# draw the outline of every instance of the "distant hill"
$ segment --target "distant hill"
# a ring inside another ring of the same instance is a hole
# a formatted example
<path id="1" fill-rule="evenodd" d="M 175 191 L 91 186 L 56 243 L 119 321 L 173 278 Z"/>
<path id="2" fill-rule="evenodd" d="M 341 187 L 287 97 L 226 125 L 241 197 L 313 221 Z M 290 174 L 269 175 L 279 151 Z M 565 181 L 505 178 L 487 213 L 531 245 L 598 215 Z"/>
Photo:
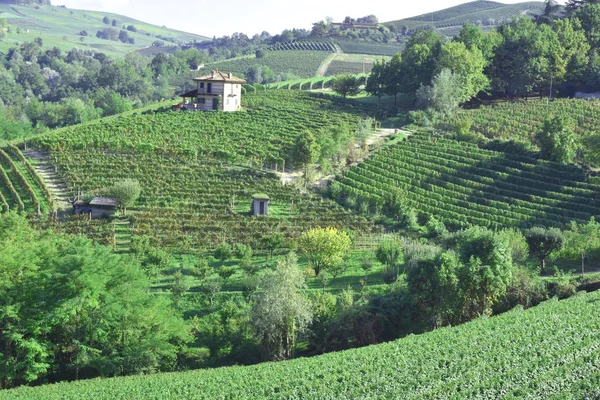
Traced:
<path id="1" fill-rule="evenodd" d="M 121 56 L 129 52 L 145 48 L 151 47 L 154 42 L 159 41 L 165 46 L 174 46 L 184 43 L 205 41 L 207 37 L 183 32 L 142 22 L 125 16 L 103 12 L 78 10 L 41 4 L 23 5 L 21 0 L 0 0 L 0 18 L 6 18 L 9 28 L 5 38 L 0 40 L 0 51 L 6 52 L 9 48 L 27 41 L 32 41 L 36 38 L 41 38 L 44 47 L 57 47 L 66 51 L 75 48 L 96 50 L 114 56 Z M 105 29 L 115 29 L 117 34 L 122 30 L 126 30 L 128 37 L 133 38 L 134 44 L 102 39 L 96 37 L 97 32 Z"/>
<path id="2" fill-rule="evenodd" d="M 506 4 L 498 2 L 482 0 L 477 0 L 434 12 L 400 20 L 392 21 L 384 23 L 386 25 L 393 25 L 400 30 L 404 28 L 410 32 L 431 27 L 448 36 L 452 36 L 463 24 L 468 23 L 476 24 L 485 27 L 492 27 L 498 25 L 503 22 L 511 20 L 515 16 L 528 15 L 530 16 L 538 14 L 544 9 L 544 3 L 539 1 L 518 3 L 514 4 Z"/>

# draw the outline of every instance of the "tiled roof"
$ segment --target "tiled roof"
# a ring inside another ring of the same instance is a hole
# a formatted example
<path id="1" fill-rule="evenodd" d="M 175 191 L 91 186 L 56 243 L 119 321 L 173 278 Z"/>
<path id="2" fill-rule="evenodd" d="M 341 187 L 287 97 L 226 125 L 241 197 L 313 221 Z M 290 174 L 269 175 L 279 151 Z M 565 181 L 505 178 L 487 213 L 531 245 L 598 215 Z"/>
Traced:
<path id="1" fill-rule="evenodd" d="M 217 70 L 216 71 L 212 71 L 212 73 L 204 76 L 194 78 L 193 80 L 198 81 L 220 81 L 230 83 L 246 83 L 246 80 L 234 76 L 230 73 L 224 73 Z"/>

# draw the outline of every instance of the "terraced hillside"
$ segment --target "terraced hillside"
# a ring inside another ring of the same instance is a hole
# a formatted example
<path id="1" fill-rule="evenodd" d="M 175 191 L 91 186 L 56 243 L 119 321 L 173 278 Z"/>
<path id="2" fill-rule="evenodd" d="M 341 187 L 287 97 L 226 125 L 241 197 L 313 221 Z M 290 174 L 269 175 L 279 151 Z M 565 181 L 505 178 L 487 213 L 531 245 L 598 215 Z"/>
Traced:
<path id="1" fill-rule="evenodd" d="M 47 213 L 53 210 L 53 197 L 49 190 L 32 165 L 23 155 L 19 149 L 11 145 L 0 149 L 0 205 L 3 213 L 13 210 L 21 212 L 24 211 L 38 214 Z"/>
<path id="2" fill-rule="evenodd" d="M 121 15 L 102 12 L 70 9 L 48 5 L 40 6 L 31 6 L 8 4 L 0 4 L 0 18 L 5 18 L 11 28 L 4 39 L 0 41 L 0 50 L 7 51 L 9 48 L 27 41 L 31 42 L 36 38 L 41 38 L 45 47 L 51 48 L 55 46 L 65 51 L 75 48 L 96 50 L 111 55 L 119 56 L 135 50 L 150 46 L 154 41 L 159 40 L 168 45 L 207 40 L 208 38 L 146 23 Z M 96 37 L 96 32 L 105 28 L 113 28 L 119 30 L 130 25 L 134 26 L 137 32 L 127 31 L 128 35 L 134 39 L 135 44 L 127 44 L 120 42 L 100 39 Z M 111 25 L 103 24 L 103 17 L 109 18 Z M 86 31 L 88 36 L 81 36 L 81 31 Z M 112 20 L 116 20 L 116 26 L 112 27 Z"/>
<path id="3" fill-rule="evenodd" d="M 477 0 L 431 13 L 385 23 L 385 25 L 393 24 L 399 29 L 405 27 L 410 31 L 425 29 L 432 26 L 438 30 L 442 30 L 453 27 L 459 27 L 467 23 L 476 24 L 491 27 L 499 24 L 505 21 L 509 21 L 514 17 L 525 15 L 535 15 L 540 14 L 544 7 L 544 3 L 535 1 L 512 4 L 506 4 L 493 1 Z"/>
<path id="4" fill-rule="evenodd" d="M 393 342 L 309 358 L 245 367 L 235 367 L 179 373 L 174 373 L 63 383 L 38 387 L 25 387 L 0 392 L 0 398 L 13 400 L 36 398 L 69 400 L 85 398 L 106 399 L 156 398 L 166 399 L 287 398 L 419 398 L 434 399 L 445 398 L 474 399 L 526 398 L 569 399 L 596 398 L 600 395 L 600 315 L 597 311 L 600 292 L 583 294 L 564 301 L 551 300 L 526 311 L 519 309 L 491 318 L 482 318 L 457 327 L 445 328 L 421 335 L 414 335 Z"/>
<path id="5" fill-rule="evenodd" d="M 439 138 L 432 138 L 428 135 L 414 135 L 405 142 L 387 148 L 365 162 L 354 167 L 336 179 L 330 190 L 340 203 L 367 202 L 373 206 L 382 208 L 392 217 L 398 217 L 398 212 L 410 208 L 439 218 L 450 228 L 457 229 L 472 225 L 494 228 L 507 227 L 527 227 L 538 225 L 563 227 L 571 221 L 586 221 L 592 216 L 600 217 L 600 186 L 589 182 L 584 171 L 576 167 L 541 161 L 537 159 L 480 149 L 475 145 Z"/>
<path id="6" fill-rule="evenodd" d="M 450 129 L 455 121 L 466 118 L 473 121 L 471 130 L 491 139 L 510 139 L 532 142 L 536 132 L 547 117 L 562 116 L 567 117 L 575 122 L 574 127 L 576 133 L 581 136 L 585 136 L 596 131 L 600 120 L 600 102 L 574 99 L 556 99 L 551 102 L 544 100 L 538 100 L 514 103 L 502 103 L 490 106 L 484 106 L 474 110 L 461 110 L 453 117 L 441 124 L 440 128 Z"/>
<path id="7" fill-rule="evenodd" d="M 155 244 L 173 250 L 185 239 L 193 249 L 210 248 L 225 241 L 260 246 L 262 237 L 278 232 L 289 238 L 295 238 L 303 231 L 316 226 L 333 226 L 371 233 L 375 228 L 363 218 L 349 213 L 338 205 L 282 185 L 277 175 L 259 170 L 264 163 L 290 166 L 290 149 L 297 135 L 309 129 L 317 135 L 330 135 L 333 129 L 351 129 L 366 114 L 359 104 L 323 95 L 291 91 L 268 91 L 244 95 L 245 111 L 234 113 L 169 112 L 130 115 L 110 118 L 97 122 L 61 129 L 32 139 L 28 145 L 48 152 L 62 179 L 68 183 L 70 192 L 100 193 L 121 178 L 136 178 L 142 185 L 142 197 L 133 211 L 132 234 L 151 236 Z M 249 216 L 251 196 L 256 193 L 267 193 L 271 198 L 271 217 L 257 219 Z M 69 228 L 68 232 L 93 234 L 106 244 L 110 244 L 110 227 L 99 224 L 81 230 L 76 220 Z"/>
<path id="8" fill-rule="evenodd" d="M 231 72 L 237 75 L 245 76 L 249 68 L 256 66 L 267 66 L 274 72 L 279 75 L 292 74 L 298 77 L 307 78 L 316 76 L 320 66 L 326 60 L 330 53 L 329 51 L 307 50 L 281 50 L 279 51 L 267 51 L 264 57 L 256 58 L 254 55 L 241 57 L 208 64 L 203 68 L 202 73 L 216 69 Z"/>

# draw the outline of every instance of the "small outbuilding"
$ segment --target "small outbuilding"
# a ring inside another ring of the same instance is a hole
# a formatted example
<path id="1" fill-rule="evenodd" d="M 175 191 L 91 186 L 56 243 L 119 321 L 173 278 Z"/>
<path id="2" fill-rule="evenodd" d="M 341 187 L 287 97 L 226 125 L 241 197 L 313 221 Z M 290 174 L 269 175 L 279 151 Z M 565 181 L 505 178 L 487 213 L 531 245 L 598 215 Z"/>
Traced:
<path id="1" fill-rule="evenodd" d="M 268 215 L 268 210 L 270 198 L 265 194 L 256 194 L 252 196 L 253 202 L 252 211 L 253 215 L 258 216 L 264 215 L 264 216 Z"/>
<path id="2" fill-rule="evenodd" d="M 73 204 L 74 213 L 77 215 L 81 215 L 85 214 L 89 215 L 90 219 L 107 218 L 115 214 L 118 203 L 118 200 L 113 198 L 95 197 L 90 202 L 86 202 L 82 200 L 75 201 Z"/>

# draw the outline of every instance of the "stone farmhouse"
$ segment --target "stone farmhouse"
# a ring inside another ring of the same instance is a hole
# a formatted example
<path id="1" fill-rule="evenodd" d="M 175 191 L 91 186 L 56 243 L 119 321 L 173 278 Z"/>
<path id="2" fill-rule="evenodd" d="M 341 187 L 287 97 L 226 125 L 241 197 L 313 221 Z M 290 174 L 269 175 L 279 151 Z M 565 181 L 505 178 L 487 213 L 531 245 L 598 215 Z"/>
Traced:
<path id="1" fill-rule="evenodd" d="M 242 84 L 246 83 L 245 80 L 234 76 L 230 73 L 224 73 L 217 70 L 208 75 L 197 77 L 193 79 L 197 85 L 196 89 L 180 95 L 183 99 L 183 103 L 176 107 L 180 109 L 203 111 L 215 110 L 220 111 L 231 112 L 238 111 L 241 107 L 241 102 Z"/>

